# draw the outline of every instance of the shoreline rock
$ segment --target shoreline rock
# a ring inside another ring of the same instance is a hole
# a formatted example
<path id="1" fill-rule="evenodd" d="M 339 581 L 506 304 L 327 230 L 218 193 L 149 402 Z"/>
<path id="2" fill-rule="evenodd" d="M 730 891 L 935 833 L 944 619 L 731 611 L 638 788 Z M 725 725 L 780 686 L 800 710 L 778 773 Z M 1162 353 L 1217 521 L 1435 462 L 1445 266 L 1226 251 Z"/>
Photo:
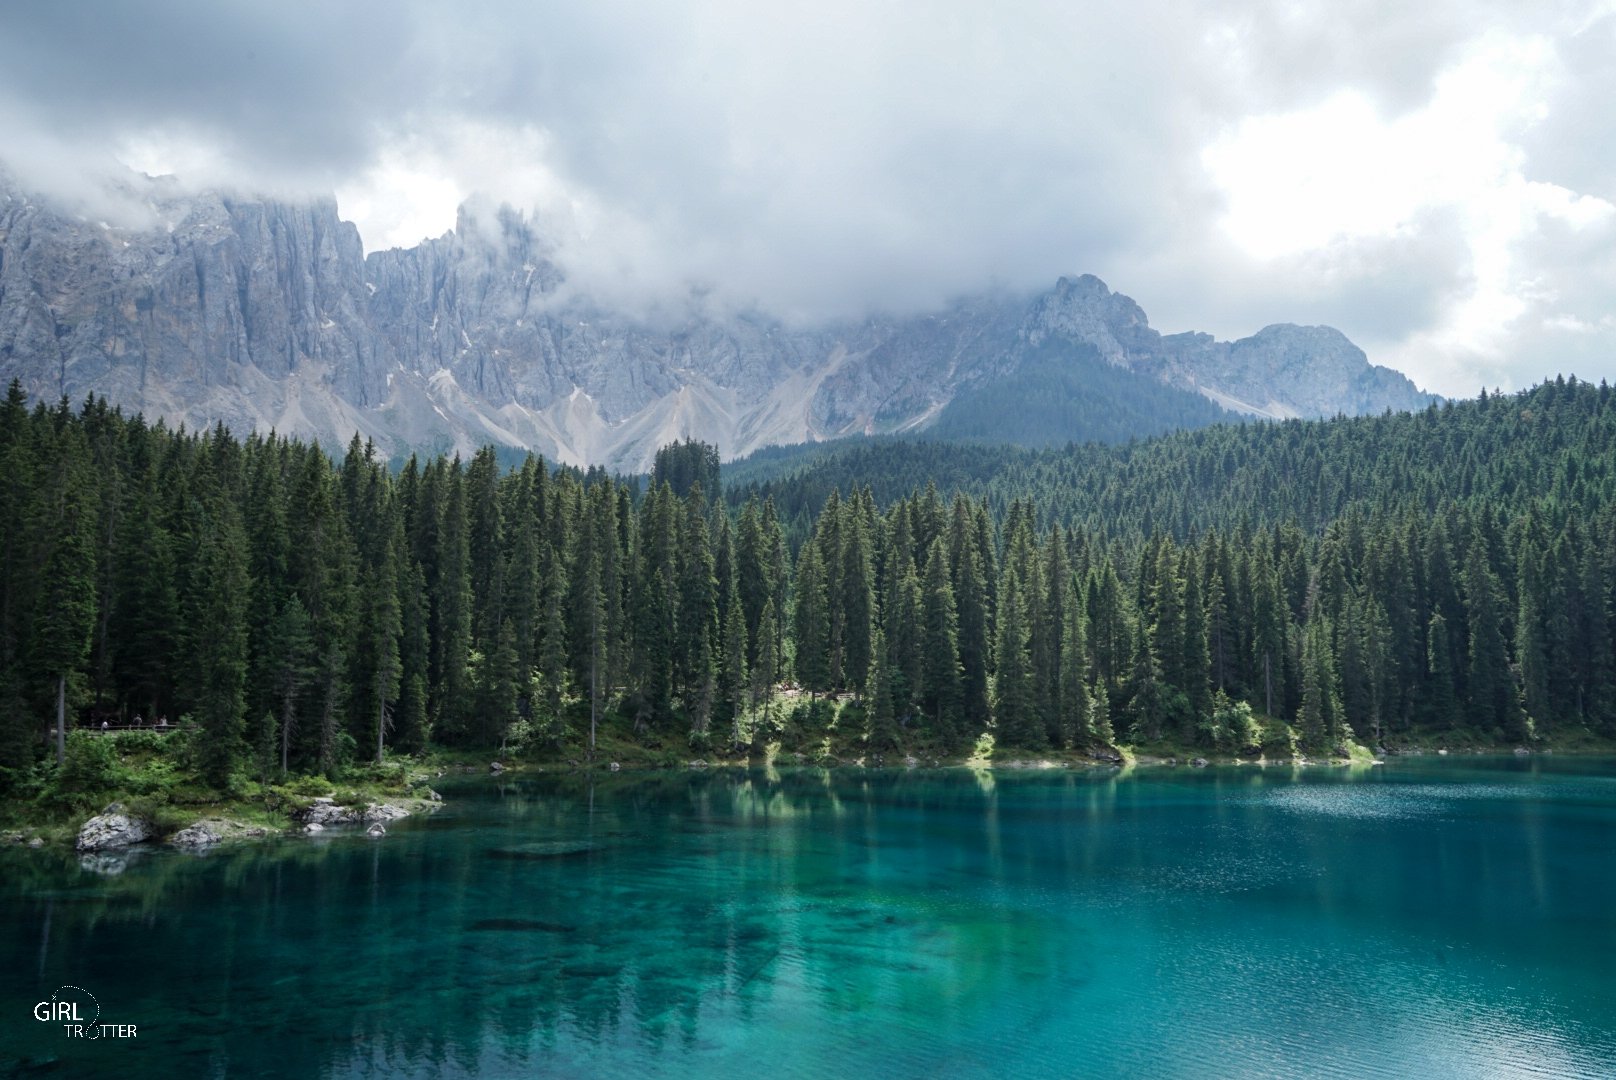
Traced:
<path id="1" fill-rule="evenodd" d="M 442 800 L 434 791 L 428 797 L 418 800 L 420 805 L 414 811 L 390 802 L 368 803 L 362 807 L 337 804 L 332 797 L 316 797 L 306 809 L 292 813 L 293 821 L 301 826 L 304 833 L 314 833 L 333 827 L 371 825 L 382 825 L 411 816 L 413 812 L 436 809 Z"/>
<path id="2" fill-rule="evenodd" d="M 269 835 L 272 830 L 259 826 L 248 825 L 228 818 L 204 818 L 182 829 L 170 837 L 167 842 L 170 846 L 194 852 L 199 852 L 220 844 L 232 841 L 261 838 Z"/>
<path id="3" fill-rule="evenodd" d="M 82 853 L 102 851 L 127 847 L 144 842 L 154 836 L 154 830 L 150 822 L 124 813 L 122 804 L 112 803 L 102 813 L 91 818 L 81 827 L 75 842 L 75 850 Z"/>

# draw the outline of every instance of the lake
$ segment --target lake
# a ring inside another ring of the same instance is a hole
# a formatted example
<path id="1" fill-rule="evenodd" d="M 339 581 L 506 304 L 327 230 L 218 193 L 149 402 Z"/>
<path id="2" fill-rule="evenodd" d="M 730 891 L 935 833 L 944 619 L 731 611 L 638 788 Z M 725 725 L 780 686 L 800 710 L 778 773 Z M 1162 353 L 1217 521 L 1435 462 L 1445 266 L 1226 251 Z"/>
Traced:
<path id="1" fill-rule="evenodd" d="M 0 1071 L 62 1075 L 781 1077 L 1585 1077 L 1616 1077 L 1616 760 L 1424 757 L 1368 768 L 1142 768 L 1129 771 L 710 771 L 469 779 L 439 787 L 450 802 L 437 816 L 394 823 L 387 836 L 294 837 L 193 856 L 158 850 L 88 870 L 65 852 L 0 851 Z M 30 1012 L 65 984 L 94 997 L 101 1023 L 136 1025 L 135 1038 L 76 1039 Z"/>

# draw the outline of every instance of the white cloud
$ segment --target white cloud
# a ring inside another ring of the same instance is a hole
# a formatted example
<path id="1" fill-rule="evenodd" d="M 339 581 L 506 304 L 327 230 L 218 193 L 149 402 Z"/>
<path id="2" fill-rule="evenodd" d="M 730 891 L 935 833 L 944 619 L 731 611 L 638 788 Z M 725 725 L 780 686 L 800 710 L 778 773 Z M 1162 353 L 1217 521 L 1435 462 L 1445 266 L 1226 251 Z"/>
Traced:
<path id="1" fill-rule="evenodd" d="M 927 306 L 987 286 L 1045 287 L 1060 273 L 1093 271 L 1138 299 L 1159 326 L 1241 336 L 1270 321 L 1328 322 L 1433 388 L 1467 394 L 1482 382 L 1520 386 L 1577 363 L 1586 377 L 1616 376 L 1615 143 L 1608 138 L 1608 104 L 1616 90 L 1616 1 L 1290 0 L 1173 4 L 1081 5 L 1042 0 L 1006 7 L 956 0 L 876 4 L 833 0 L 802 8 L 739 2 L 443 5 L 426 0 L 351 0 L 319 20 L 279 0 L 213 5 L 157 0 L 85 19 L 68 5 L 17 5 L 0 40 L 0 152 L 26 181 L 81 195 L 113 151 L 140 169 L 273 194 L 335 193 L 371 250 L 440 235 L 472 194 L 508 201 L 537 219 L 576 287 L 619 302 L 678 305 L 692 294 L 798 317 Z"/>
<path id="2" fill-rule="evenodd" d="M 1530 162 L 1520 143 L 1523 135 L 1548 115 L 1552 90 L 1565 73 L 1552 43 L 1544 37 L 1488 34 L 1469 45 L 1453 65 L 1437 75 L 1429 101 L 1399 115 L 1385 116 L 1361 91 L 1343 90 L 1313 108 L 1243 119 L 1204 151 L 1201 160 L 1228 200 L 1220 225 L 1241 250 L 1261 261 L 1351 249 L 1359 244 L 1416 234 L 1433 213 L 1452 215 L 1464 235 L 1467 287 L 1432 321 L 1391 344 L 1382 358 L 1414 374 L 1433 388 L 1452 395 L 1475 392 L 1479 378 L 1510 384 L 1525 319 L 1540 329 L 1589 324 L 1590 313 L 1559 310 L 1560 298 L 1523 247 L 1550 222 L 1577 233 L 1608 230 L 1616 216 L 1616 205 L 1601 197 L 1529 178 Z"/>

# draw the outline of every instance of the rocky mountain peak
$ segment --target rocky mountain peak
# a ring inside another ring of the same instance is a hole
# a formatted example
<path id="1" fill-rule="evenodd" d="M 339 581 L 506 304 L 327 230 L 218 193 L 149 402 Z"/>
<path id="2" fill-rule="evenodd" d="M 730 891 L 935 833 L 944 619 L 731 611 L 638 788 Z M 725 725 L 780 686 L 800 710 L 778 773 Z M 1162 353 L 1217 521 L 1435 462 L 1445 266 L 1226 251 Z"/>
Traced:
<path id="1" fill-rule="evenodd" d="M 529 448 L 564 462 L 640 470 L 666 441 L 693 436 L 717 443 L 727 458 L 767 444 L 923 428 L 950 402 L 1014 373 L 1033 350 L 1047 363 L 1063 349 L 1087 349 L 1132 374 L 1192 389 L 1230 408 L 1261 415 L 1313 415 L 1419 407 L 1429 400 L 1397 373 L 1371 367 L 1357 348 L 1330 328 L 1274 325 L 1233 344 L 1196 334 L 1160 337 L 1137 303 L 1090 274 L 1062 277 L 1046 293 L 968 296 L 935 313 L 793 328 L 762 314 L 712 315 L 700 304 L 654 323 L 566 292 L 553 250 L 524 215 L 507 206 L 467 203 L 453 231 L 413 247 L 364 254 L 357 231 L 330 199 L 289 202 L 235 193 L 183 194 L 173 182 L 136 177 L 123 194 L 140 212 L 115 225 L 33 199 L 12 184 L 0 206 L 0 376 L 43 398 L 95 394 L 174 424 L 282 431 L 341 446 L 357 431 L 389 452 L 469 450 L 485 443 Z"/>

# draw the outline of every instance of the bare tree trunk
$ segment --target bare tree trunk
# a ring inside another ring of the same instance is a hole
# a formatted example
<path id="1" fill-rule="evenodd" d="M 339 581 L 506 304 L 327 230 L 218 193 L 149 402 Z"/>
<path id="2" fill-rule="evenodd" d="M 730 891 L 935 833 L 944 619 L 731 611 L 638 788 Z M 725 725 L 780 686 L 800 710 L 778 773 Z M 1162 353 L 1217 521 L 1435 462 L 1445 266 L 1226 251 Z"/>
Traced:
<path id="1" fill-rule="evenodd" d="M 379 693 L 378 698 L 378 724 L 375 759 L 375 764 L 379 765 L 383 763 L 384 732 L 387 726 L 386 705 L 385 698 Z"/>
<path id="2" fill-rule="evenodd" d="M 283 780 L 288 770 L 289 743 L 295 724 L 295 690 L 288 688 L 284 696 L 281 729 L 281 771 Z"/>
<path id="3" fill-rule="evenodd" d="M 589 763 L 593 765 L 596 749 L 596 736 L 597 720 L 599 639 L 598 616 L 598 604 L 592 604 L 591 648 L 591 707 L 589 753 Z"/>
<path id="4" fill-rule="evenodd" d="M 1272 698 L 1272 686 L 1270 654 L 1265 650 L 1264 658 L 1265 702 L 1265 708 L 1269 717 L 1273 717 Z"/>
<path id="5" fill-rule="evenodd" d="M 65 673 L 58 679 L 57 708 L 56 739 L 56 758 L 59 766 L 65 763 Z"/>

